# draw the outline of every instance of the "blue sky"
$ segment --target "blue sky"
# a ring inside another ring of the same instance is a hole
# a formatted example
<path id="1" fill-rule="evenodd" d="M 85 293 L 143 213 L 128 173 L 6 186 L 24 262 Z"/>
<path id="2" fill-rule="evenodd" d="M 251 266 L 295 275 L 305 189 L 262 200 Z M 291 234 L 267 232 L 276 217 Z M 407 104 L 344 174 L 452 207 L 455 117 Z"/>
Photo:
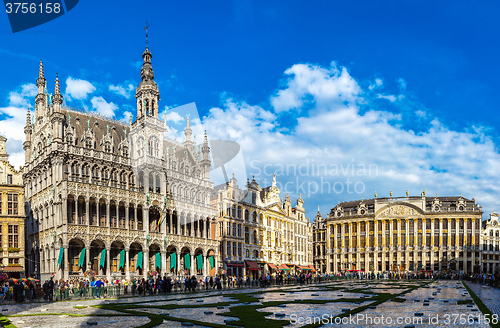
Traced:
<path id="1" fill-rule="evenodd" d="M 162 107 L 173 107 L 194 102 L 211 137 L 237 141 L 241 146 L 248 176 L 256 174 L 262 185 L 271 183 L 272 171 L 278 171 L 278 178 L 294 198 L 302 191 L 311 218 L 320 204 L 323 215 L 339 201 L 372 197 L 375 191 L 381 196 L 388 196 L 390 190 L 402 197 L 409 188 L 410 194 L 419 195 L 425 187 L 428 194 L 457 195 L 461 193 L 483 205 L 486 213 L 500 209 L 496 179 L 499 167 L 497 97 L 499 86 L 499 5 L 492 1 L 471 4 L 465 1 L 426 2 L 374 1 L 251 1 L 186 1 L 81 1 L 72 11 L 53 21 L 27 31 L 11 34 L 6 13 L 1 23 L 0 65 L 3 73 L 0 82 L 0 132 L 10 138 L 8 148 L 15 165 L 22 165 L 22 126 L 27 104 L 34 103 L 32 85 L 37 78 L 39 58 L 43 59 L 50 91 L 57 71 L 61 80 L 67 106 L 87 108 L 122 119 L 134 110 L 133 90 L 140 80 L 140 64 L 144 43 L 144 26 L 147 19 L 150 24 L 149 35 L 156 80 L 160 88 Z M 178 133 L 185 121 L 169 111 L 172 133 Z M 343 192 L 309 190 L 323 183 L 324 188 L 343 187 Z M 314 174 L 314 164 L 330 169 L 326 174 Z M 362 166 L 377 166 L 376 171 L 360 175 Z M 348 179 L 358 186 L 358 192 L 348 193 Z M 311 169 L 305 174 L 296 171 L 300 165 Z M 289 165 L 288 170 L 282 170 L 281 165 Z"/>

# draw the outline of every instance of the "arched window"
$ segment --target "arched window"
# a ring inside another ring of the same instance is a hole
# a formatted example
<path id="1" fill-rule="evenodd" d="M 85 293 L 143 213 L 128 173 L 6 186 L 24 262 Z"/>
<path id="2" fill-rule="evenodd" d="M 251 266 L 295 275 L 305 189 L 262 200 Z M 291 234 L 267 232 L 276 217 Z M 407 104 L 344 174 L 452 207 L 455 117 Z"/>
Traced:
<path id="1" fill-rule="evenodd" d="M 143 156 L 144 152 L 144 144 L 145 140 L 144 137 L 140 136 L 137 140 L 137 156 L 139 157 Z"/>

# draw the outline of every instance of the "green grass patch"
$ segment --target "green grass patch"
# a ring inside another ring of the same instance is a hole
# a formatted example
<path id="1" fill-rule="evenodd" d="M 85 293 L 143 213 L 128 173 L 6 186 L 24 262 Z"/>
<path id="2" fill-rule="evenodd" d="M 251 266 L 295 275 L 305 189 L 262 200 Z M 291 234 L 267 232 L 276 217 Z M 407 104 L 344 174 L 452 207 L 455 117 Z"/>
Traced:
<path id="1" fill-rule="evenodd" d="M 16 328 L 16 326 L 12 324 L 12 323 L 8 318 L 4 316 L 0 316 L 0 324 L 5 328 Z"/>
<path id="2" fill-rule="evenodd" d="M 239 321 L 232 322 L 231 325 L 240 326 L 248 328 L 260 328 L 264 327 L 269 328 L 280 328 L 286 325 L 290 324 L 290 322 L 286 320 L 282 320 L 266 319 L 265 317 L 274 313 L 270 312 L 265 312 L 257 311 L 258 308 L 262 308 L 267 306 L 261 305 L 255 305 L 251 306 L 247 305 L 248 306 L 236 306 L 229 308 L 230 312 L 229 313 L 217 314 L 232 317 L 237 317 Z"/>
<path id="3" fill-rule="evenodd" d="M 478 307 L 481 312 L 490 319 L 492 318 L 493 314 L 479 298 L 472 290 L 467 284 L 464 280 L 462 283 L 469 293 Z M 490 323 L 491 328 L 500 328 L 500 323 Z"/>
<path id="4" fill-rule="evenodd" d="M 81 309 L 89 307 L 87 306 L 73 306 L 73 308 L 77 309 Z"/>

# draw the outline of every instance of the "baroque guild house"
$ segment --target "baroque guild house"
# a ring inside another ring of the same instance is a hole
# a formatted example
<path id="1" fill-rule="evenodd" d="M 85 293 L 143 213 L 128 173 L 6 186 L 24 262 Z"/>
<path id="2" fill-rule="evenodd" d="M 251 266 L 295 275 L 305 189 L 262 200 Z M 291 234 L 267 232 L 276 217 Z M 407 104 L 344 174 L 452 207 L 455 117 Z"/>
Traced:
<path id="1" fill-rule="evenodd" d="M 325 220 L 318 214 L 314 227 L 314 254 L 315 264 L 324 272 L 336 273 L 350 271 L 379 272 L 452 272 L 477 273 L 481 271 L 481 249 L 480 244 L 482 208 L 476 204 L 474 199 L 470 200 L 463 197 L 427 197 L 424 190 L 421 196 L 409 196 L 407 191 L 406 197 L 392 197 L 392 190 L 390 197 L 373 199 L 344 202 L 334 206 Z"/>
<path id="2" fill-rule="evenodd" d="M 22 176 L 22 171 L 15 169 L 9 162 L 9 156 L 6 150 L 6 145 L 7 139 L 0 135 L 0 253 L 2 256 L 0 263 L 0 272 L 4 272 L 10 277 L 16 278 L 23 277 L 25 273 L 25 223 L 24 190 Z"/>
<path id="3" fill-rule="evenodd" d="M 253 179 L 247 182 L 245 189 L 240 189 L 234 176 L 228 183 L 217 186 L 212 194 L 212 202 L 217 208 L 218 213 L 219 237 L 220 271 L 225 271 L 227 275 L 256 279 L 261 275 L 270 273 L 307 272 L 314 271 L 312 260 L 312 225 L 306 217 L 301 196 L 293 208 L 290 196 L 286 195 L 284 201 L 280 198 L 280 191 L 276 183 L 276 175 L 274 175 L 272 185 L 267 187 L 263 188 Z"/>
<path id="4" fill-rule="evenodd" d="M 68 108 L 64 105 L 57 77 L 53 96 L 48 93 L 42 62 L 40 62 L 35 110 L 32 116 L 28 111 L 26 125 L 24 181 L 28 212 L 27 231 L 27 256 L 30 260 L 27 270 L 29 274 L 46 279 L 53 273 L 58 278 L 82 277 L 91 270 L 99 277 L 122 278 L 146 277 L 149 272 L 157 271 L 160 275 L 194 274 L 202 276 L 215 274 L 218 248 L 215 212 L 209 203 L 214 184 L 209 180 L 210 151 L 206 134 L 202 145 L 197 146 L 191 139 L 191 130 L 188 116 L 184 143 L 163 136 L 168 126 L 159 117 L 159 90 L 155 81 L 151 61 L 151 53 L 147 47 L 142 55 L 141 81 L 136 90 L 136 119 L 128 124 L 93 113 Z"/>

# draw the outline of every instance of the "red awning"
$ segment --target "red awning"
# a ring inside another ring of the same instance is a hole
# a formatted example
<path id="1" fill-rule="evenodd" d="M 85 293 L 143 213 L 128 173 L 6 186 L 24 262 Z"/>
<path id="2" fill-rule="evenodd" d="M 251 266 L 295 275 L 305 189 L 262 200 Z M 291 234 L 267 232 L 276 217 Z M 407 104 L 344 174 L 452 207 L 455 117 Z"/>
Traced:
<path id="1" fill-rule="evenodd" d="M 271 263 L 267 263 L 268 265 L 271 269 L 275 269 L 276 271 L 277 268 L 275 264 Z"/>
<path id="2" fill-rule="evenodd" d="M 311 272 L 316 272 L 316 271 L 313 265 L 309 265 L 309 268 L 313 271 Z"/>
<path id="3" fill-rule="evenodd" d="M 260 270 L 260 268 L 258 264 L 254 261 L 251 261 L 245 260 L 245 262 L 248 267 L 250 271 L 256 271 Z"/>
<path id="4" fill-rule="evenodd" d="M 229 267 L 244 267 L 244 264 L 242 263 L 234 263 L 228 262 L 225 264 Z"/>
<path id="5" fill-rule="evenodd" d="M 306 270 L 310 270 L 312 269 L 307 266 L 300 266 L 299 264 L 299 267 L 298 265 L 299 269 Z"/>
<path id="6" fill-rule="evenodd" d="M 279 267 L 280 270 L 290 270 L 290 268 L 285 264 L 281 264 Z"/>
<path id="7" fill-rule="evenodd" d="M 5 266 L 4 268 L 4 272 L 23 272 L 26 270 L 21 266 Z"/>

